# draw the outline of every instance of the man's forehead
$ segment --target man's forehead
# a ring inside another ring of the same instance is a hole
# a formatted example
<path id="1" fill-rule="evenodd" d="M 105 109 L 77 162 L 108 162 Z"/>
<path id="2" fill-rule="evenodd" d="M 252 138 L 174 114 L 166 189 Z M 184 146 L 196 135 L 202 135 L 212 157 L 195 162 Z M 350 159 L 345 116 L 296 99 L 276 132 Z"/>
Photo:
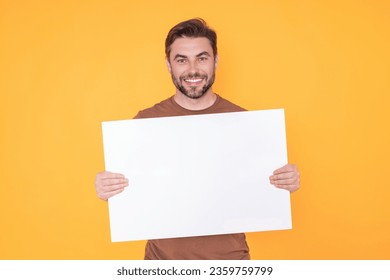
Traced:
<path id="1" fill-rule="evenodd" d="M 179 38 L 175 40 L 171 46 L 171 57 L 179 54 L 182 55 L 195 56 L 201 53 L 207 52 L 210 56 L 213 56 L 213 52 L 210 41 L 206 38 L 204 37 L 194 38 L 182 37 L 184 38 Z"/>

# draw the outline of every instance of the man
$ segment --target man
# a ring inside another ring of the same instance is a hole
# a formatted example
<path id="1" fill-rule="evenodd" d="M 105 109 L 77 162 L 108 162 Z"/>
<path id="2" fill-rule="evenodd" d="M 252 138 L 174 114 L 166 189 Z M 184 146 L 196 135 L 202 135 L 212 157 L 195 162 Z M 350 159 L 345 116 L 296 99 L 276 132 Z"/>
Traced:
<path id="1" fill-rule="evenodd" d="M 165 44 L 166 63 L 176 89 L 175 95 L 149 108 L 139 112 L 135 118 L 147 118 L 230 112 L 244 111 L 244 109 L 230 102 L 213 92 L 212 87 L 215 77 L 215 71 L 218 64 L 217 43 L 216 33 L 201 19 L 192 19 L 178 24 L 169 31 Z M 145 259 L 249 259 L 249 252 L 244 233 L 235 234 L 151 240 L 147 242 L 145 253 Z M 121 192 L 129 185 L 129 180 L 122 175 L 105 171 L 97 174 L 95 184 L 98 197 L 105 200 Z M 288 164 L 274 171 L 269 180 L 274 186 L 288 190 L 292 192 L 298 189 L 300 184 L 300 175 L 295 165 Z"/>

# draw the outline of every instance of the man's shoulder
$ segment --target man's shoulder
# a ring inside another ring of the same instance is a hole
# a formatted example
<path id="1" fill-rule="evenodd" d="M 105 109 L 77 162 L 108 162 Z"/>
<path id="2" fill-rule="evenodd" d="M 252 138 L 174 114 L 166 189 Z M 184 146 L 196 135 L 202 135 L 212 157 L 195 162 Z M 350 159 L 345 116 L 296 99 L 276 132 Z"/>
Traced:
<path id="1" fill-rule="evenodd" d="M 173 103 L 172 102 L 172 97 L 170 97 L 148 108 L 139 111 L 135 118 L 153 118 L 158 117 L 171 116 L 175 114 L 175 107 Z"/>
<path id="2" fill-rule="evenodd" d="M 214 105 L 212 109 L 216 111 L 217 112 L 234 112 L 245 111 L 247 110 L 230 101 L 218 95 L 218 97 L 217 101 Z"/>

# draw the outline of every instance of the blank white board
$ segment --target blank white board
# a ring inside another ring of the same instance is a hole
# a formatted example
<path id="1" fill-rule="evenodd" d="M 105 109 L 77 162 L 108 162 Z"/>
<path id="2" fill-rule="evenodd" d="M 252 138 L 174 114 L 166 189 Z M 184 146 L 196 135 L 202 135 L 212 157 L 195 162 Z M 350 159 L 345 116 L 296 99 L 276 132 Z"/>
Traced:
<path id="1" fill-rule="evenodd" d="M 271 230 L 291 229 L 292 225 L 291 218 L 290 195 L 288 191 L 276 188 L 269 183 L 269 177 L 273 171 L 287 163 L 287 156 L 284 113 L 283 109 L 157 118 L 102 122 L 105 163 L 106 170 L 124 174 L 129 180 L 129 186 L 121 193 L 109 199 L 109 209 L 111 236 L 112 242 L 210 235 Z"/>

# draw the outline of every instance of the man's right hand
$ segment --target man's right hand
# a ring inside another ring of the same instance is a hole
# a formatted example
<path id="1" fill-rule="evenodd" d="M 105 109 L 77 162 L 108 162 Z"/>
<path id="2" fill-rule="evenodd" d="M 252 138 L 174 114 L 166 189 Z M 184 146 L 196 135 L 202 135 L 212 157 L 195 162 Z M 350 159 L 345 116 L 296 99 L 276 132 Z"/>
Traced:
<path id="1" fill-rule="evenodd" d="M 126 186 L 127 188 L 128 184 L 128 179 L 124 177 L 124 175 L 118 173 L 114 173 L 106 171 L 104 171 L 97 174 L 96 177 L 95 181 L 95 185 L 97 196 L 101 199 L 106 201 L 109 198 L 123 191 Z"/>

